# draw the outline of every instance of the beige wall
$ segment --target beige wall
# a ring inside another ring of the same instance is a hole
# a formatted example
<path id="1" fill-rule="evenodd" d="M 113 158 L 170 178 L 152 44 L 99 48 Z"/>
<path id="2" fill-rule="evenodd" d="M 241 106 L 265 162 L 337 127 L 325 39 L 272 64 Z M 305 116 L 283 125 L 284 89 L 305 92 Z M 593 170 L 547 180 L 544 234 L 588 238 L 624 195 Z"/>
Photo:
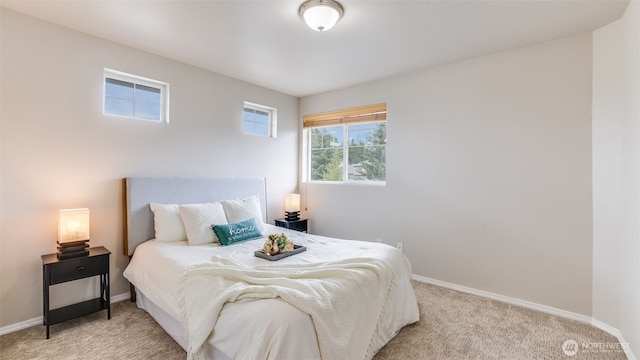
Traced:
<path id="1" fill-rule="evenodd" d="M 630 345 L 635 354 L 640 354 L 640 255 L 640 70 L 640 2 L 632 1 L 621 19 L 594 32 L 593 39 L 593 177 L 594 220 L 593 273 L 593 318 L 619 330 Z"/>
<path id="2" fill-rule="evenodd" d="M 317 184 L 303 184 L 313 232 L 334 236 L 370 240 L 380 239 L 389 244 L 404 243 L 404 250 L 412 263 L 414 274 L 545 305 L 589 316 L 591 312 L 592 244 L 591 159 L 591 34 L 584 34 L 437 67 L 341 90 L 303 98 L 300 107 L 301 115 L 387 101 L 388 111 L 387 183 L 385 187 Z"/>
<path id="3" fill-rule="evenodd" d="M 111 274 L 112 296 L 128 292 L 128 284 L 121 274 L 128 261 L 122 254 L 122 223 L 120 178 L 130 176 L 263 176 L 267 178 L 269 220 L 282 214 L 284 194 L 296 190 L 298 133 L 298 99 L 293 97 L 82 34 L 3 9 L 2 14 L 1 94 L 1 136 L 0 277 L 0 328 L 42 316 L 42 284 L 40 255 L 54 252 L 57 233 L 57 212 L 59 208 L 89 207 L 91 211 L 91 246 L 104 245 L 112 251 Z M 102 115 L 102 72 L 106 67 L 168 82 L 171 88 L 171 123 L 167 125 L 112 117 Z M 276 139 L 242 135 L 241 109 L 244 100 L 278 108 L 278 135 Z M 52 295 L 53 306 L 68 303 L 87 296 L 84 286 L 86 282 L 56 285 Z"/>

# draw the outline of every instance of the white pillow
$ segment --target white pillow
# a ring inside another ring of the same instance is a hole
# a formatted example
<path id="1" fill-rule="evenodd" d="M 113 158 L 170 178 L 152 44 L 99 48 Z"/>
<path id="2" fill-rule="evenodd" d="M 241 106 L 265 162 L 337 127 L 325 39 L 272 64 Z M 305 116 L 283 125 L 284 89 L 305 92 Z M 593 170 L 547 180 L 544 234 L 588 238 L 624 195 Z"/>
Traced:
<path id="1" fill-rule="evenodd" d="M 174 204 L 163 204 L 151 203 L 150 207 L 154 215 L 155 240 L 163 242 L 184 241 L 187 237 L 183 222 L 178 209 L 178 205 Z"/>
<path id="2" fill-rule="evenodd" d="M 199 245 L 220 242 L 212 228 L 212 225 L 228 224 L 222 204 L 219 201 L 214 203 L 179 205 L 179 211 L 184 224 L 189 245 Z"/>
<path id="3" fill-rule="evenodd" d="M 253 196 L 241 199 L 227 200 L 222 201 L 223 206 L 227 221 L 231 224 L 247 220 L 253 218 L 257 224 L 261 232 L 265 232 L 263 219 L 258 196 Z"/>

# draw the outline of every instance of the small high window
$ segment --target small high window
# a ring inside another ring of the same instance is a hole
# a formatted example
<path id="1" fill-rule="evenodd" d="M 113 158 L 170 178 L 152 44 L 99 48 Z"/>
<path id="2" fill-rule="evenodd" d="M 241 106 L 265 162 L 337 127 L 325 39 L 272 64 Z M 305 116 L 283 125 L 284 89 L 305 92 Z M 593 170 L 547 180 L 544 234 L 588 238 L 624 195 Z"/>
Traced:
<path id="1" fill-rule="evenodd" d="M 276 137 L 277 109 L 265 106 L 247 102 L 244 102 L 243 115 L 243 132 L 247 134 L 265 136 Z"/>
<path id="2" fill-rule="evenodd" d="M 104 106 L 103 113 L 106 115 L 112 115 L 152 121 L 168 123 L 168 99 L 169 85 L 162 82 L 108 69 L 104 69 Z"/>

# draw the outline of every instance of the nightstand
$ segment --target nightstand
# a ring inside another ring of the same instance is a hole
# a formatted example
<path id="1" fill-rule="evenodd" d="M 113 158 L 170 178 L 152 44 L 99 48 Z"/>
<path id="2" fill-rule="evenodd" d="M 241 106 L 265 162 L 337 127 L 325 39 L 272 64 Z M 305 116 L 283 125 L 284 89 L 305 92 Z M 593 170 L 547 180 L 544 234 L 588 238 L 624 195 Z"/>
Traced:
<path id="1" fill-rule="evenodd" d="M 107 309 L 107 319 L 110 319 L 109 259 L 110 251 L 103 247 L 94 247 L 89 249 L 89 256 L 64 259 L 58 259 L 57 253 L 42 255 L 43 271 L 43 323 L 46 327 L 46 338 L 49 339 L 49 327 L 54 324 L 102 310 Z M 49 286 L 85 278 L 99 276 L 100 286 L 100 296 L 97 298 L 55 309 L 49 309 Z"/>
<path id="2" fill-rule="evenodd" d="M 307 232 L 308 228 L 308 219 L 304 219 L 300 218 L 302 219 L 296 220 L 288 221 L 284 219 L 276 219 L 275 221 L 275 225 L 281 227 L 302 232 Z"/>

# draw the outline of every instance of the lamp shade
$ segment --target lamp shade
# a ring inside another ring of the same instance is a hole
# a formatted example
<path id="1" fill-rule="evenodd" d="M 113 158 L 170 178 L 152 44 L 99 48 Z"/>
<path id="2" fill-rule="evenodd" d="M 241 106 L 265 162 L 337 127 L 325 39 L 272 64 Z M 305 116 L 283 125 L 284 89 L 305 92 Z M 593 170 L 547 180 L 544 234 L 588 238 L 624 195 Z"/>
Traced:
<path id="1" fill-rule="evenodd" d="M 285 198 L 285 212 L 299 212 L 300 210 L 300 195 L 298 194 L 287 194 Z"/>
<path id="2" fill-rule="evenodd" d="M 78 209 L 64 209 L 59 211 L 58 232 L 58 243 L 64 243 L 89 240 L 90 236 L 90 220 L 89 209 L 85 208 Z"/>
<path id="3" fill-rule="evenodd" d="M 308 26 L 315 31 L 325 31 L 331 29 L 343 15 L 344 11 L 342 5 L 334 0 L 307 0 L 299 7 L 299 14 Z"/>

